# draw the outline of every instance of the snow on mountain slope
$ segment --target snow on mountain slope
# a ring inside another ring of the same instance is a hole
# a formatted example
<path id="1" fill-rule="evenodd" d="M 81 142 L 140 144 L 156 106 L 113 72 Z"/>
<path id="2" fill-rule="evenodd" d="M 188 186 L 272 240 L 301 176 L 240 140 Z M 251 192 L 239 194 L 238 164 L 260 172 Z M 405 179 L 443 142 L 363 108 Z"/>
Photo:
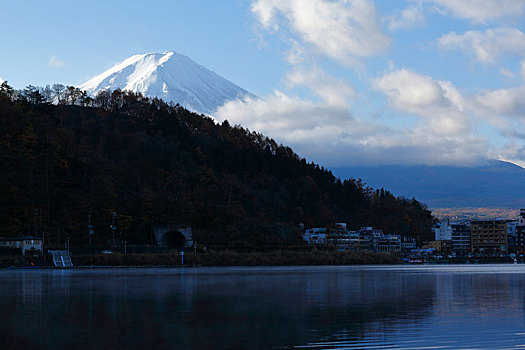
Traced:
<path id="1" fill-rule="evenodd" d="M 151 53 L 134 55 L 117 64 L 108 70 L 79 86 L 80 89 L 94 95 L 102 90 L 113 90 L 118 89 L 139 92 L 146 96 L 162 98 L 166 102 L 172 101 L 198 113 L 211 114 L 226 102 L 247 96 L 254 97 L 250 93 L 195 62 L 186 56 L 171 51 L 164 53 Z"/>

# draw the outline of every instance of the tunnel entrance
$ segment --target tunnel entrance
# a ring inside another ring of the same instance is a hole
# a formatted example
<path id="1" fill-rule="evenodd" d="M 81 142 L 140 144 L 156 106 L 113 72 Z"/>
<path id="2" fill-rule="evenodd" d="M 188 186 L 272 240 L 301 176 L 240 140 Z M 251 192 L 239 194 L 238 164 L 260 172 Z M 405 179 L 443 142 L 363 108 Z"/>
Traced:
<path id="1" fill-rule="evenodd" d="M 173 230 L 166 232 L 163 236 L 162 240 L 163 246 L 168 248 L 175 249 L 180 249 L 184 248 L 186 241 L 186 239 L 184 235 L 180 232 L 176 230 Z"/>

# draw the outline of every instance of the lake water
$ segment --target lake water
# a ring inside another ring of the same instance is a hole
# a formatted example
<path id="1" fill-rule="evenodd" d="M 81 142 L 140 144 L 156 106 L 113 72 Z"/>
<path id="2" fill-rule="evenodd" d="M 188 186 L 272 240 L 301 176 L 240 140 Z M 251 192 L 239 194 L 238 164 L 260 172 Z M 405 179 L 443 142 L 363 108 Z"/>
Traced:
<path id="1" fill-rule="evenodd" d="M 289 349 L 509 349 L 525 347 L 525 265 L 448 265 L 444 266 L 409 266 L 237 268 L 45 270 L 0 270 L 0 349 Z"/>

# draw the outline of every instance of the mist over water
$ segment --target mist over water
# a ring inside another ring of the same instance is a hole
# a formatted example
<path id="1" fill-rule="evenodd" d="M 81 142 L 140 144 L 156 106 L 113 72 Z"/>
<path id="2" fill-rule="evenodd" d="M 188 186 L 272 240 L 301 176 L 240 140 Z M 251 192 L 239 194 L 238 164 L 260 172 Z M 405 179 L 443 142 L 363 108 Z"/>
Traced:
<path id="1" fill-rule="evenodd" d="M 475 349 L 520 348 L 525 345 L 525 266 L 519 265 L 443 266 L 333 267 L 130 269 L 0 271 L 0 312 L 0 349 L 30 348 L 34 349 L 55 348 L 93 349 L 98 348 L 158 349 L 214 348 L 235 349 L 305 348 L 322 349 L 371 349 L 384 348 L 407 349 L 435 348 L 446 349 Z"/>

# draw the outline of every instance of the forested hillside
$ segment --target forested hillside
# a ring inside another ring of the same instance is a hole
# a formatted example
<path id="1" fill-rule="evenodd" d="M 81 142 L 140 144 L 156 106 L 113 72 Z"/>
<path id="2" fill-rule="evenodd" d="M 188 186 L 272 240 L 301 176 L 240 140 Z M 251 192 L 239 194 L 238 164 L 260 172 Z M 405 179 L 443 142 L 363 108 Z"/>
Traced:
<path id="1" fill-rule="evenodd" d="M 45 231 L 47 240 L 61 242 L 67 237 L 78 243 L 88 242 L 88 217 L 91 212 L 95 242 L 105 242 L 112 237 L 111 226 L 114 217 L 118 235 L 131 243 L 144 244 L 153 243 L 152 225 L 158 223 L 191 224 L 196 239 L 204 244 L 246 248 L 297 244 L 300 239 L 299 225 L 322 226 L 335 222 L 348 222 L 351 228 L 370 224 L 392 233 L 400 233 L 426 239 L 429 233 L 432 217 L 426 206 L 413 199 L 397 198 L 387 191 L 367 188 L 360 180 L 338 180 L 331 172 L 301 158 L 290 149 L 261 134 L 225 122 L 218 126 L 212 118 L 192 113 L 181 107 L 127 92 L 102 92 L 93 99 L 75 88 L 59 86 L 43 89 L 31 87 L 17 93 L 5 83 L 0 87 L 0 236 L 26 235 Z"/>

